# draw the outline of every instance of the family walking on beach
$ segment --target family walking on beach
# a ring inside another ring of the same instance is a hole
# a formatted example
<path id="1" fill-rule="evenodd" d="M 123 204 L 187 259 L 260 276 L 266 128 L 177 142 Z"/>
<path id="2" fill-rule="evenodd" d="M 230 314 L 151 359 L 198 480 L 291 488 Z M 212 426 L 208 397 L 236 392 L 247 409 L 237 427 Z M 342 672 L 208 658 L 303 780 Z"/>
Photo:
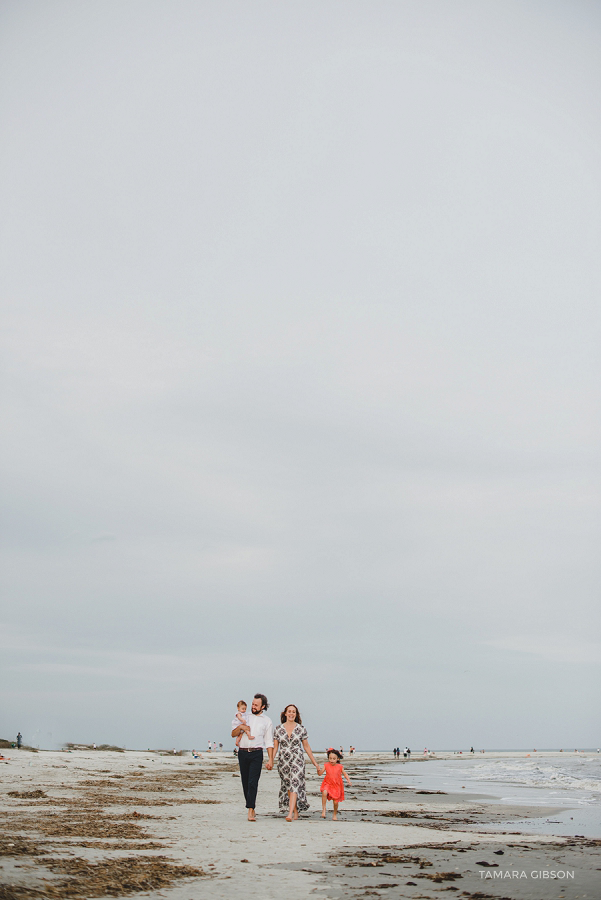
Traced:
<path id="1" fill-rule="evenodd" d="M 272 721 L 266 714 L 269 705 L 265 694 L 255 694 L 249 715 L 245 701 L 238 702 L 237 712 L 232 724 L 232 737 L 236 738 L 240 773 L 249 821 L 256 821 L 256 798 L 263 762 L 264 750 L 268 755 L 266 769 L 271 772 L 276 758 L 280 777 L 279 808 L 288 822 L 298 818 L 298 813 L 307 810 L 309 806 L 306 795 L 305 770 L 305 751 L 320 776 L 326 774 L 320 789 L 322 794 L 322 818 L 326 817 L 327 800 L 332 800 L 334 805 L 333 819 L 337 819 L 338 805 L 344 798 L 343 776 L 350 787 L 350 780 L 341 763 L 342 754 L 332 748 L 328 752 L 328 762 L 320 767 L 309 744 L 307 731 L 303 724 L 298 708 L 291 703 L 280 714 L 280 724 L 274 729 Z"/>

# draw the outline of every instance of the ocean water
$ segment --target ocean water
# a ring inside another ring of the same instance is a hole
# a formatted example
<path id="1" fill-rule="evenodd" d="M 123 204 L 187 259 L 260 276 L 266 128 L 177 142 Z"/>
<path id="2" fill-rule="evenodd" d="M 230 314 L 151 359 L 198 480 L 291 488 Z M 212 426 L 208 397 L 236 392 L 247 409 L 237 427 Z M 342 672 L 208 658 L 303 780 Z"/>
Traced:
<path id="1" fill-rule="evenodd" d="M 404 784 L 426 790 L 439 790 L 451 793 L 484 795 L 491 802 L 516 806 L 537 805 L 552 807 L 560 811 L 550 816 L 533 819 L 512 819 L 494 828 L 505 830 L 521 830 L 533 833 L 583 836 L 601 838 L 601 754 L 584 753 L 547 756 L 538 754 L 527 757 L 525 753 L 520 757 L 488 758 L 464 756 L 449 759 L 402 763 L 394 762 L 381 766 L 378 774 L 388 783 Z"/>

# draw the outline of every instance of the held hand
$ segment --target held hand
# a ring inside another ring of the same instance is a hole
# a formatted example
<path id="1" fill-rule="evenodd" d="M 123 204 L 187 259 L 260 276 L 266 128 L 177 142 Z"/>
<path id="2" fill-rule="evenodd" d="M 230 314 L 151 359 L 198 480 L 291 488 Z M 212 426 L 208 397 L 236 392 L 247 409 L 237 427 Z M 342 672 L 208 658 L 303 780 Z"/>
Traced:
<path id="1" fill-rule="evenodd" d="M 266 764 L 266 768 L 269 772 L 270 771 L 273 769 L 273 762 L 269 760 Z"/>

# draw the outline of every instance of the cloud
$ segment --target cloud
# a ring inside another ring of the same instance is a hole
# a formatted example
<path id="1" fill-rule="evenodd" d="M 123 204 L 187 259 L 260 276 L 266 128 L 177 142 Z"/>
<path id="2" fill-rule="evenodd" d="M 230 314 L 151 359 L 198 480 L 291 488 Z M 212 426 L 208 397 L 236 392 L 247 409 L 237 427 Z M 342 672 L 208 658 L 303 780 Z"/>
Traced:
<path id="1" fill-rule="evenodd" d="M 485 641 L 484 645 L 513 653 L 529 655 L 553 662 L 580 664 L 601 664 L 601 642 L 584 640 L 564 635 L 517 635 L 512 637 Z"/>
<path id="2" fill-rule="evenodd" d="M 546 697 L 557 697 L 559 668 L 597 657 L 595 648 L 528 636 L 563 633 L 566 620 L 592 633 L 598 622 L 600 472 L 598 304 L 601 181 L 598 163 L 599 9 L 593 4 L 487 4 L 349 3 L 342 19 L 332 4 L 280 4 L 8 4 L 0 35 L 5 133 L 0 198 L 6 227 L 0 248 L 3 283 L 3 554 L 4 687 L 12 695 L 28 687 L 135 689 L 145 722 L 117 703 L 103 710 L 105 725 L 127 725 L 141 746 L 154 723 L 156 696 L 185 723 L 200 693 L 218 718 L 251 672 L 316 706 L 332 684 L 339 710 L 356 703 L 384 717 L 360 728 L 385 740 L 391 707 L 438 723 L 440 674 L 449 686 L 447 726 L 462 731 L 472 713 L 462 678 L 466 652 L 485 693 L 497 691 L 498 678 L 484 663 L 502 611 L 517 638 L 494 650 L 519 673 L 507 691 L 514 707 L 522 703 L 521 678 L 544 671 Z M 62 704 L 70 729 L 96 709 Z M 54 710 L 29 700 L 14 716 Z"/>

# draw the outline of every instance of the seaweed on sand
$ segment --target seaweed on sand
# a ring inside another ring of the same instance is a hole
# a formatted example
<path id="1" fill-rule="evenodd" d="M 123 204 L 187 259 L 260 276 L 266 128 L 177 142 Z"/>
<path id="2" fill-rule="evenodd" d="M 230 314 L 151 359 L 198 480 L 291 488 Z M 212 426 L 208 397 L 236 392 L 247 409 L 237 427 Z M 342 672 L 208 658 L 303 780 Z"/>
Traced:
<path id="1" fill-rule="evenodd" d="M 158 890 L 169 886 L 179 879 L 201 877 L 207 874 L 203 869 L 186 865 L 180 865 L 164 857 L 130 857 L 103 861 L 94 863 L 80 858 L 66 860 L 49 858 L 41 861 L 50 871 L 69 877 L 37 887 L 27 887 L 19 885 L 0 885 L 0 900 L 29 900 L 33 898 L 56 898 L 62 900 L 73 898 L 94 898 L 106 896 L 118 897 L 139 892 Z"/>

